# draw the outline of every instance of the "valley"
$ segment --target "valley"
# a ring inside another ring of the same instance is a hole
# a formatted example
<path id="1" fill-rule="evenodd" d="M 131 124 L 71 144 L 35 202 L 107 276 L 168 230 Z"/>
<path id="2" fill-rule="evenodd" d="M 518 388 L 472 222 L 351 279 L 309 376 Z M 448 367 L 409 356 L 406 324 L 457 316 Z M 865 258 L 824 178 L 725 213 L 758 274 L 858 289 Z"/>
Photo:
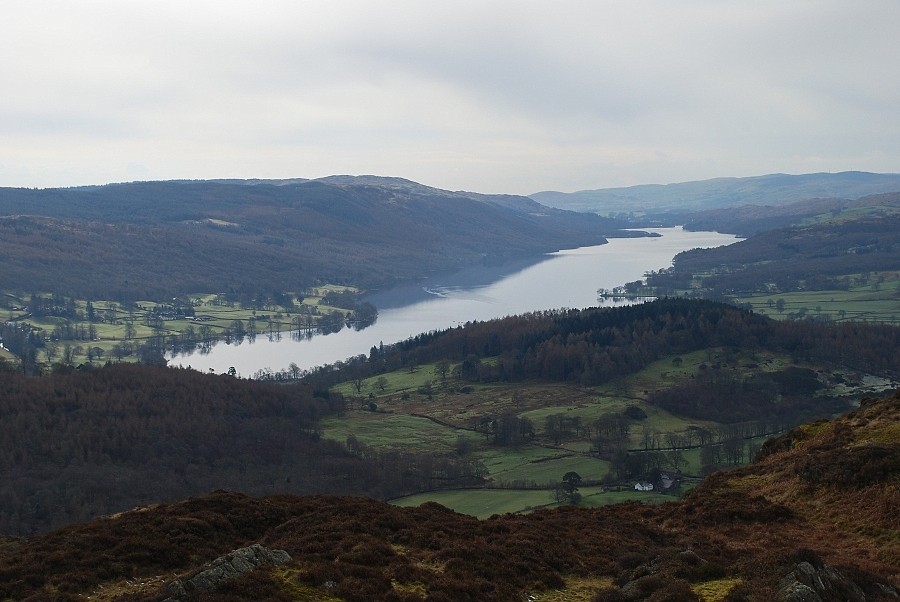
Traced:
<path id="1" fill-rule="evenodd" d="M 583 308 L 601 305 L 614 306 L 622 302 L 598 300 L 596 289 L 640 277 L 648 270 L 670 265 L 673 256 L 680 250 L 730 244 L 736 240 L 733 236 L 707 232 L 687 232 L 679 228 L 650 229 L 655 236 L 611 239 L 607 244 L 564 250 L 526 260 L 470 268 L 450 273 L 437 274 L 390 289 L 377 291 L 362 298 L 378 308 L 378 321 L 364 329 L 346 328 L 327 337 L 258 337 L 252 345 L 217 345 L 202 353 L 178 353 L 168 356 L 171 365 L 191 366 L 199 370 L 221 372 L 235 366 L 239 375 L 247 376 L 263 372 L 282 376 L 291 371 L 291 362 L 305 371 L 369 352 L 371 348 L 403 341 L 424 332 L 444 329 L 466 323 L 560 307 Z"/>
<path id="2" fill-rule="evenodd" d="M 580 505 L 597 506 L 629 500 L 660 502 L 676 498 L 712 471 L 750 462 L 768 437 L 780 434 L 800 418 L 779 418 L 769 408 L 762 414 L 734 412 L 733 403 L 719 398 L 720 409 L 695 410 L 689 415 L 665 409 L 667 393 L 697 383 L 719 395 L 736 395 L 739 386 L 765 375 L 778 379 L 777 395 L 790 397 L 803 389 L 814 398 L 805 417 L 841 412 L 849 400 L 895 388 L 898 383 L 846 368 L 805 361 L 789 354 L 730 346 L 704 349 L 658 359 L 635 372 L 592 387 L 527 380 L 514 383 L 472 381 L 461 377 L 463 364 L 445 361 L 406 368 L 365 378 L 358 377 L 335 387 L 349 402 L 345 416 L 323 420 L 323 435 L 357 449 L 394 450 L 454 454 L 479 461 L 484 467 L 485 486 L 457 491 L 436 491 L 394 500 L 398 505 L 415 505 L 432 500 L 464 513 L 486 518 L 496 513 L 530 511 L 539 507 L 553 507 L 570 503 L 556 498 L 556 489 L 565 474 L 574 471 L 582 478 Z M 498 444 L 501 424 L 505 420 L 521 431 Z M 634 491 L 641 479 L 655 484 L 652 492 Z M 678 474 L 678 483 L 662 485 L 661 476 Z M 495 364 L 500 358 L 480 358 L 482 363 Z"/>
<path id="3" fill-rule="evenodd" d="M 10 2 L 3 5 L 0 113 L 0 602 L 900 602 L 900 134 L 900 2 L 400 2 Z"/>
<path id="4" fill-rule="evenodd" d="M 788 575 L 817 570 L 832 591 L 864 591 L 870 600 L 898 585 L 892 519 L 896 505 L 896 390 L 900 376 L 896 194 L 759 211 L 749 208 L 684 218 L 750 234 L 747 238 L 688 230 L 618 231 L 634 217 L 600 218 L 541 208 L 525 198 L 451 193 L 393 178 L 338 178 L 315 181 L 231 181 L 154 183 L 42 193 L 0 190 L 0 200 L 19 213 L 0 219 L 11 235 L 0 242 L 11 259 L 0 271 L 5 311 L 0 384 L 0 600 L 162 600 L 214 558 L 256 543 L 287 564 L 267 565 L 188 599 L 359 600 L 483 599 L 582 600 L 772 600 Z M 132 239 L 148 270 L 139 281 L 110 278 L 115 263 L 100 262 L 95 274 L 79 271 L 73 244 L 101 228 Z M 419 249 L 393 242 L 401 229 L 439 217 L 442 227 Z M 370 337 L 306 359 L 286 346 L 338 341 L 348 333 Z M 292 259 L 280 276 L 256 253 L 281 248 Z M 457 309 L 427 323 L 408 312 L 442 302 Z M 73 564 L 62 549 L 115 549 Z M 235 349 L 257 362 L 252 369 L 217 352 Z M 477 206 L 484 222 L 464 233 L 462 220 Z M 114 202 L 124 190 L 137 202 L 130 213 Z M 37 268 L 52 255 L 61 273 Z M 436 269 L 474 266 L 449 278 Z M 876 505 L 854 514 L 863 494 Z M 316 260 L 298 251 L 306 244 L 321 252 Z M 563 240 L 588 245 L 561 252 Z M 498 282 L 478 280 L 495 271 L 504 273 Z M 172 242 L 149 251 L 154 236 Z M 404 335 L 383 334 L 400 324 Z M 163 199 L 153 208 L 138 200 Z"/>

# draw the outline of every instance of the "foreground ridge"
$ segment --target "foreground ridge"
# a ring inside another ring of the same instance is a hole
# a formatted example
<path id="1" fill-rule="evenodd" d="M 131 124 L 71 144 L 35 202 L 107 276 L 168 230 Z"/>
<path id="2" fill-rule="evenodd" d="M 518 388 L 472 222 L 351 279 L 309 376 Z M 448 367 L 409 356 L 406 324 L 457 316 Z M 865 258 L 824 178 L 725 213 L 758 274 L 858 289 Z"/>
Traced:
<path id="1" fill-rule="evenodd" d="M 269 561 L 202 594 L 202 600 L 422 600 L 514 600 L 529 595 L 538 600 L 559 589 L 580 600 L 895 600 L 900 579 L 897 513 L 900 501 L 900 393 L 883 399 L 863 399 L 859 408 L 838 419 L 806 424 L 766 444 L 755 464 L 726 473 L 715 473 L 681 502 L 649 507 L 634 503 L 595 509 L 572 507 L 478 520 L 430 503 L 407 510 L 360 497 L 274 495 L 260 498 L 222 491 L 184 501 L 142 508 L 24 539 L 5 539 L 0 548 L 0 600 L 121 600 L 160 601 L 174 595 L 165 585 L 177 579 L 186 584 L 203 572 L 205 563 L 241 548 L 276 550 Z M 186 588 L 181 600 L 200 600 L 200 593 Z"/>

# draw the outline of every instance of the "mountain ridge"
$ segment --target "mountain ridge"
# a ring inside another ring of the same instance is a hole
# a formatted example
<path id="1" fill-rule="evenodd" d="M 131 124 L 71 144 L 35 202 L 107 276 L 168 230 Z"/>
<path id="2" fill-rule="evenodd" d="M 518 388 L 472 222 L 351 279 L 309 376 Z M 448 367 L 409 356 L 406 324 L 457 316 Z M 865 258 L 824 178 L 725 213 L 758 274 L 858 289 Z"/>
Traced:
<path id="1" fill-rule="evenodd" d="M 6 259 L 0 267 L 0 290 L 59 292 L 85 298 L 166 298 L 192 292 L 300 291 L 324 283 L 346 284 L 364 288 L 378 287 L 476 263 L 543 254 L 566 248 L 606 243 L 606 235 L 628 236 L 607 219 L 544 207 L 525 197 L 448 192 L 399 179 L 339 177 L 278 184 L 193 181 L 131 183 L 72 189 L 0 189 L 0 252 Z"/>
<path id="2" fill-rule="evenodd" d="M 743 178 L 725 177 L 706 180 L 663 184 L 652 184 L 613 188 L 585 190 L 569 193 L 546 191 L 530 194 L 530 198 L 553 207 L 606 214 L 622 212 L 631 212 L 649 214 L 684 213 L 712 209 L 730 208 L 745 205 L 780 205 L 804 200 L 833 198 L 854 199 L 869 195 L 900 191 L 900 174 L 883 174 L 854 171 L 836 173 L 790 174 L 770 174 Z"/>

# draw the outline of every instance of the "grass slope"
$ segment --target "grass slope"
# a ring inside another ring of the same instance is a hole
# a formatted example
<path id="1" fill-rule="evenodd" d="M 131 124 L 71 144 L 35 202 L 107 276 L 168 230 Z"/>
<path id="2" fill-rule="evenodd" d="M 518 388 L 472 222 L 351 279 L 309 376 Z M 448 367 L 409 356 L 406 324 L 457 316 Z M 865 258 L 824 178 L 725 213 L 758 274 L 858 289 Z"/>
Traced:
<path id="1" fill-rule="evenodd" d="M 548 417 L 563 416 L 588 427 L 602 417 L 638 407 L 647 417 L 630 423 L 628 447 L 634 450 L 646 449 L 648 436 L 652 438 L 651 449 L 664 448 L 696 428 L 714 432 L 725 426 L 717 422 L 674 415 L 645 401 L 651 393 L 691 381 L 713 364 L 740 380 L 756 374 L 773 373 L 795 365 L 793 358 L 760 350 L 740 352 L 734 349 L 712 348 L 658 360 L 637 372 L 594 388 L 535 382 L 508 384 L 467 384 L 454 377 L 441 378 L 440 363 L 416 366 L 339 384 L 334 388 L 350 400 L 350 410 L 345 416 L 328 418 L 322 422 L 322 436 L 344 442 L 349 438 L 377 449 L 463 455 L 483 463 L 489 488 L 428 492 L 393 500 L 404 507 L 433 500 L 463 513 L 484 517 L 503 512 L 528 512 L 535 508 L 558 505 L 553 489 L 565 474 L 573 470 L 589 483 L 601 483 L 610 472 L 611 463 L 599 457 L 590 440 L 574 432 L 556 442 L 547 432 Z M 488 436 L 477 430 L 483 419 L 510 413 L 533 423 L 535 439 L 512 446 L 492 445 Z M 602 505 L 626 500 L 657 501 L 673 497 L 634 491 L 632 480 L 614 487 L 582 489 L 582 505 Z M 890 385 L 869 380 L 849 370 L 820 395 L 858 395 Z M 700 446 L 680 450 L 678 467 L 687 475 L 699 477 L 704 468 Z M 758 449 L 766 439 L 764 435 L 746 439 L 748 449 Z M 674 466 L 664 463 L 663 468 L 673 470 Z M 457 366 L 450 364 L 448 373 Z"/>
<path id="2" fill-rule="evenodd" d="M 808 224 L 761 232 L 735 244 L 715 249 L 693 250 L 676 255 L 673 268 L 648 276 L 648 287 L 640 287 L 640 292 L 671 296 L 680 295 L 703 298 L 725 299 L 743 304 L 771 317 L 825 321 L 860 320 L 897 323 L 900 311 L 900 195 L 890 195 L 896 205 L 892 213 L 875 211 L 854 216 L 829 214 L 822 219 Z"/>

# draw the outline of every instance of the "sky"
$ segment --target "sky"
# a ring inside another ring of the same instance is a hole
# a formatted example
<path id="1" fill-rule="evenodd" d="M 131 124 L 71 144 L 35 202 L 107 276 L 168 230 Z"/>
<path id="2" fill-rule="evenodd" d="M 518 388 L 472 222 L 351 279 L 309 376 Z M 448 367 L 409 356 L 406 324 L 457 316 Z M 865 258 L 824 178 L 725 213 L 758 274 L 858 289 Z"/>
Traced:
<path id="1" fill-rule="evenodd" d="M 756 0 L 538 1 L 256 0 L 252 1 L 12 0 L 4 2 L 0 27 L 0 186 L 41 188 L 142 180 L 232 178 L 313 178 L 336 174 L 398 176 L 448 190 L 520 194 L 690 181 L 725 176 L 847 171 L 900 172 L 900 3 L 896 0 Z"/>

